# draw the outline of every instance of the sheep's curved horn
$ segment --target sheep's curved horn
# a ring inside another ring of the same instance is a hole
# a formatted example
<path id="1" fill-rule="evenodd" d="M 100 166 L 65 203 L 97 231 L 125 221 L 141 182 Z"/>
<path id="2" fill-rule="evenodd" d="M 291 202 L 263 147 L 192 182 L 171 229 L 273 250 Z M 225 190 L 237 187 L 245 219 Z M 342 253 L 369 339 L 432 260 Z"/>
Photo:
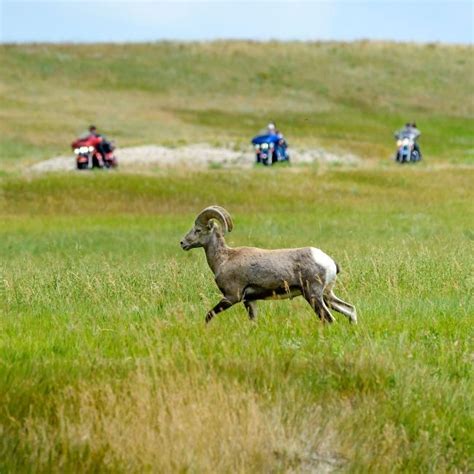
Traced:
<path id="1" fill-rule="evenodd" d="M 207 225 L 210 219 L 215 219 L 219 221 L 224 231 L 227 232 L 229 228 L 228 227 L 227 221 L 224 215 L 221 210 L 213 206 L 206 208 L 200 212 L 195 221 L 195 223 L 203 226 Z"/>
<path id="2" fill-rule="evenodd" d="M 231 232 L 233 229 L 233 222 L 231 217 L 228 211 L 222 207 L 217 205 L 214 205 L 210 207 L 212 207 L 218 210 L 224 215 L 226 222 L 228 230 L 228 232 Z"/>

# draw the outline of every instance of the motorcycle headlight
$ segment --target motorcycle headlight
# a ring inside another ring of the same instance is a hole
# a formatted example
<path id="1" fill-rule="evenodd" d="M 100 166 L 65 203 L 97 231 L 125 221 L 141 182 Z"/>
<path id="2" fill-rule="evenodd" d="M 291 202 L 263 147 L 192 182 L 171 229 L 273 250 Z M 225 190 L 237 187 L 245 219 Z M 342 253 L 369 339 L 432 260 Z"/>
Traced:
<path id="1" fill-rule="evenodd" d="M 408 138 L 404 138 L 402 142 L 403 145 L 405 146 L 409 145 L 409 140 Z"/>
<path id="2" fill-rule="evenodd" d="M 267 143 L 263 143 L 262 145 L 261 143 L 261 148 L 264 149 L 268 149 L 268 145 Z"/>
<path id="3" fill-rule="evenodd" d="M 94 151 L 94 147 L 93 146 L 89 146 L 88 149 L 89 153 L 90 152 Z"/>
<path id="4" fill-rule="evenodd" d="M 88 147 L 84 146 L 82 147 L 80 147 L 80 152 L 83 153 L 87 153 L 88 151 Z"/>
<path id="5" fill-rule="evenodd" d="M 259 151 L 258 150 L 260 149 L 260 145 L 256 144 L 255 145 L 255 150 Z"/>
<path id="6" fill-rule="evenodd" d="M 79 154 L 80 150 L 79 148 L 75 148 L 74 151 L 75 154 Z"/>
<path id="7" fill-rule="evenodd" d="M 397 141 L 397 145 L 399 148 L 402 144 L 402 140 L 398 139 Z"/>

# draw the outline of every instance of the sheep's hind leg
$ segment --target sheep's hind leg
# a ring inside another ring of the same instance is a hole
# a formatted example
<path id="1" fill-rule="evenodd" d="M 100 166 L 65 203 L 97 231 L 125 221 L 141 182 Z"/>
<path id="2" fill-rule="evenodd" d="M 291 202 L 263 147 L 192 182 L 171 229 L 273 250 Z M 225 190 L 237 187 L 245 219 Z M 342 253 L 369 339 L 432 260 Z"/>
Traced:
<path id="1" fill-rule="evenodd" d="M 335 320 L 325 303 L 322 294 L 313 291 L 308 294 L 305 293 L 304 296 L 315 312 L 321 320 L 330 323 L 334 322 Z"/>
<path id="2" fill-rule="evenodd" d="M 207 313 L 205 320 L 206 323 L 209 323 L 214 316 L 219 313 L 229 308 L 235 304 L 235 302 L 231 302 L 228 298 L 222 298 L 218 304 L 214 306 L 214 308 Z"/>
<path id="3" fill-rule="evenodd" d="M 352 305 L 342 300 L 335 295 L 333 291 L 330 291 L 325 297 L 326 300 L 329 307 L 342 314 L 346 316 L 352 324 L 357 324 L 357 315 L 356 308 Z"/>
<path id="4" fill-rule="evenodd" d="M 243 302 L 248 314 L 250 320 L 255 320 L 257 313 L 256 302 L 254 301 L 248 301 L 244 300 Z"/>

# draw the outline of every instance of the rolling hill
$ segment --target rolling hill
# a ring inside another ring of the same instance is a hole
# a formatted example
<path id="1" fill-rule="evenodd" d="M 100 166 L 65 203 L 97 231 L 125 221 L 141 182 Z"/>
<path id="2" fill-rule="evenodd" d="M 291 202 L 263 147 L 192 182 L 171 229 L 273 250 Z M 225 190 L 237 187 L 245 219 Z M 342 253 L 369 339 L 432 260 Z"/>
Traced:
<path id="1" fill-rule="evenodd" d="M 421 45 L 371 42 L 343 43 L 265 43 L 224 41 L 207 43 L 179 43 L 60 45 L 33 44 L 0 46 L 0 99 L 0 155 L 4 164 L 25 160 L 32 161 L 66 152 L 72 137 L 83 131 L 89 123 L 95 123 L 122 146 L 149 144 L 173 145 L 200 142 L 246 146 L 249 138 L 270 119 L 275 120 L 283 130 L 291 143 L 300 147 L 320 145 L 338 150 L 351 151 L 363 157 L 385 159 L 393 152 L 392 132 L 408 120 L 416 120 L 423 133 L 422 142 L 424 150 L 431 159 L 461 163 L 472 162 L 474 103 L 473 99 L 474 56 L 470 46 Z"/>

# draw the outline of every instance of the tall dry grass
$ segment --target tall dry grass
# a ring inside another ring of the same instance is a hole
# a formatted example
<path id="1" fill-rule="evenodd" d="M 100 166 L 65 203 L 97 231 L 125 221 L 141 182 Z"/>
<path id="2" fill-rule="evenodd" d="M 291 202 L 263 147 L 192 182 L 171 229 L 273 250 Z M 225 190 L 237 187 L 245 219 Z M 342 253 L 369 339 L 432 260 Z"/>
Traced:
<path id="1" fill-rule="evenodd" d="M 138 369 L 124 380 L 97 386 L 86 382 L 64 391 L 51 405 L 42 419 L 32 415 L 26 420 L 21 436 L 22 451 L 29 453 L 27 464 L 45 472 L 64 472 L 73 469 L 82 472 L 92 472 L 98 467 L 109 472 L 229 472 L 273 472 L 283 470 L 338 466 L 342 461 L 331 453 L 329 443 L 332 433 L 324 423 L 319 407 L 306 407 L 303 412 L 299 405 L 291 404 L 291 392 L 286 400 L 279 399 L 269 405 L 268 400 L 234 381 L 223 381 L 198 369 L 185 374 L 173 373 L 158 377 L 153 371 Z"/>

